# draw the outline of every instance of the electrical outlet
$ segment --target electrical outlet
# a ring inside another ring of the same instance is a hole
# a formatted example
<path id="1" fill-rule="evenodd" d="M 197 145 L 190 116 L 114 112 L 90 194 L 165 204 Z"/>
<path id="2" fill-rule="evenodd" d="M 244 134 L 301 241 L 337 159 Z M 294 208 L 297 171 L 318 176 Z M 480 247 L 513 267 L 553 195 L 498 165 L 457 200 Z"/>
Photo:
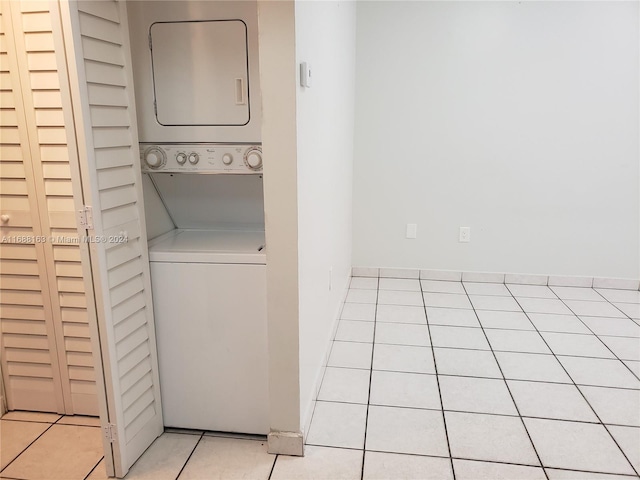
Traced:
<path id="1" fill-rule="evenodd" d="M 409 239 L 416 239 L 417 237 L 417 224 L 407 224 L 406 229 L 406 238 Z"/>
<path id="2" fill-rule="evenodd" d="M 470 227 L 460 227 L 459 234 L 459 242 L 463 243 L 467 243 L 470 242 Z"/>

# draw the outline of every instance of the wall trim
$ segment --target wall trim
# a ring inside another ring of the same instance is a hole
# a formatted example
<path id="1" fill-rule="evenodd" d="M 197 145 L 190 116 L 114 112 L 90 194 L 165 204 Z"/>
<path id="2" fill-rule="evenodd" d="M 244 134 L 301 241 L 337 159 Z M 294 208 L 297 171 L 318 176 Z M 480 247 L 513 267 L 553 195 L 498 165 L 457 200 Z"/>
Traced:
<path id="1" fill-rule="evenodd" d="M 492 283 L 503 283 L 535 285 L 586 287 L 609 289 L 640 290 L 640 279 L 571 276 L 557 275 L 525 274 L 485 272 L 464 272 L 440 270 L 433 270 L 397 268 L 359 267 L 352 267 L 352 277 L 394 278 L 451 281 L 462 281 Z"/>
<path id="2" fill-rule="evenodd" d="M 267 439 L 268 453 L 273 454 L 278 454 L 294 456 L 304 456 L 304 440 L 301 432 L 291 432 L 273 431 L 268 434 Z"/>
<path id="3" fill-rule="evenodd" d="M 6 397 L 4 389 L 4 384 L 1 366 L 0 368 L 0 417 L 4 416 L 4 414 L 8 412 L 6 401 Z"/>
<path id="4" fill-rule="evenodd" d="M 313 399 L 303 416 L 302 428 L 303 438 L 305 442 L 307 437 L 315 408 L 315 407 L 327 366 L 332 347 L 337 331 L 340 319 L 349 290 L 351 281 L 351 277 L 348 277 L 345 285 L 342 290 L 343 292 L 338 306 L 337 311 L 334 315 L 333 322 L 330 331 L 329 341 L 323 357 L 322 365 L 316 378 L 316 381 L 314 386 Z"/>

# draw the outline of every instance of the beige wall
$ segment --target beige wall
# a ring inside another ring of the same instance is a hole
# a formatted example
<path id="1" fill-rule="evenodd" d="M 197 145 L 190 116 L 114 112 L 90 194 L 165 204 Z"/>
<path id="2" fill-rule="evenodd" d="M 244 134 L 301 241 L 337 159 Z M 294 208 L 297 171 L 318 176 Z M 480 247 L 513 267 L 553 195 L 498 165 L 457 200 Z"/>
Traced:
<path id="1" fill-rule="evenodd" d="M 296 130 L 294 3 L 290 1 L 260 1 L 258 3 L 261 87 L 263 102 L 263 127 L 264 183 L 267 268 L 267 296 L 270 408 L 271 430 L 277 432 L 301 432 L 300 418 L 298 292 L 298 232 Z"/>

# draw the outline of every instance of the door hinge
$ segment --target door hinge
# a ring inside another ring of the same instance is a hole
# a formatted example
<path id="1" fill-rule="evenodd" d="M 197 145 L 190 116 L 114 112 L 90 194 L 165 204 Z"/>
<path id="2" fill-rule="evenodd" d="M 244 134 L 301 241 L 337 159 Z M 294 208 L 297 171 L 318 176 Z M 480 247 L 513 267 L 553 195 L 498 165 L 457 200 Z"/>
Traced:
<path id="1" fill-rule="evenodd" d="M 85 229 L 90 230 L 94 228 L 93 222 L 92 207 L 90 206 L 83 206 L 83 208 L 78 211 L 78 223 L 81 227 Z"/>
<path id="2" fill-rule="evenodd" d="M 152 40 L 151 33 L 149 33 L 148 37 L 149 47 L 152 52 Z"/>
<path id="3" fill-rule="evenodd" d="M 103 427 L 103 429 L 104 435 L 106 440 L 110 443 L 115 443 L 117 439 L 117 432 L 116 425 L 111 423 L 110 423 Z"/>

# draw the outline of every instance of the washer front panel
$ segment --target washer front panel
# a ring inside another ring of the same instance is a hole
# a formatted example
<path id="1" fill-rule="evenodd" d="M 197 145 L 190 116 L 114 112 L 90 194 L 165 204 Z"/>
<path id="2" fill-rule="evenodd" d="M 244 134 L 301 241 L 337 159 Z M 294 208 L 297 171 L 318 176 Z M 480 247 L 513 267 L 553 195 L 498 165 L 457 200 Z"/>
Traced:
<path id="1" fill-rule="evenodd" d="M 170 144 L 140 143 L 140 155 L 142 172 L 150 172 L 224 173 L 243 174 L 262 174 L 262 163 L 257 167 L 252 167 L 245 160 L 246 153 L 258 151 L 261 155 L 260 144 L 231 145 L 227 144 Z M 157 165 L 148 163 L 147 158 L 157 159 L 159 153 L 164 155 L 165 161 Z"/>

